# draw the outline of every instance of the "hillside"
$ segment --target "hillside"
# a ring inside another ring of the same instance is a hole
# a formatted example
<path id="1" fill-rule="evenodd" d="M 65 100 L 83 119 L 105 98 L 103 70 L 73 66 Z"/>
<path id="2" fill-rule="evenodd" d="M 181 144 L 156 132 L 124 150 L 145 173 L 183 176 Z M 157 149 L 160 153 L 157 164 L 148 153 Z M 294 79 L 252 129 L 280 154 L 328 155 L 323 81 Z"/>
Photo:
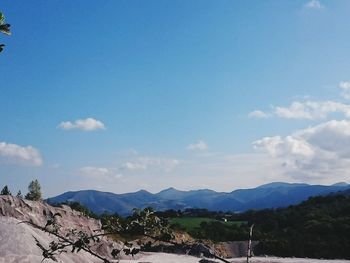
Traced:
<path id="1" fill-rule="evenodd" d="M 139 208 L 152 207 L 156 210 L 161 211 L 170 209 L 181 210 L 188 208 L 205 208 L 212 211 L 244 211 L 250 209 L 259 209 L 284 207 L 302 202 L 312 196 L 325 195 L 334 192 L 343 191 L 349 189 L 349 185 L 345 184 L 337 184 L 329 186 L 300 184 L 278 183 L 273 183 L 250 189 L 240 189 L 228 193 L 222 192 L 217 192 L 208 189 L 185 191 L 181 191 L 173 188 L 169 188 L 155 194 L 142 190 L 137 192 L 124 194 L 117 194 L 92 190 L 87 190 L 71 192 L 67 192 L 47 200 L 50 204 L 55 204 L 70 201 L 76 201 L 86 206 L 94 212 L 98 214 L 106 213 L 117 213 L 121 215 L 126 215 L 130 214 L 133 208 Z"/>
<path id="2" fill-rule="evenodd" d="M 249 227 L 254 223 L 253 239 L 259 243 L 254 247 L 254 255 L 271 255 L 283 257 L 328 258 L 350 259 L 350 195 L 346 191 L 324 196 L 312 197 L 302 203 L 284 208 L 257 210 L 251 210 L 246 212 L 234 214 L 227 214 L 220 212 L 211 212 L 205 211 L 201 214 L 194 210 L 192 214 L 186 213 L 169 213 L 173 211 L 159 212 L 169 219 L 169 221 L 175 223 L 174 227 L 181 228 L 186 228 L 191 235 L 198 239 L 207 239 L 219 242 L 227 242 L 245 240 L 249 234 Z M 219 220 L 224 217 L 227 221 Z"/>
<path id="3" fill-rule="evenodd" d="M 256 252 L 271 255 L 287 257 L 291 256 L 300 257 L 323 258 L 343 258 L 350 259 L 350 195 L 333 195 L 313 197 L 297 205 L 285 208 L 256 211 L 250 211 L 237 216 L 242 220 L 247 220 L 250 224 L 255 223 L 254 237 L 260 241 Z"/>

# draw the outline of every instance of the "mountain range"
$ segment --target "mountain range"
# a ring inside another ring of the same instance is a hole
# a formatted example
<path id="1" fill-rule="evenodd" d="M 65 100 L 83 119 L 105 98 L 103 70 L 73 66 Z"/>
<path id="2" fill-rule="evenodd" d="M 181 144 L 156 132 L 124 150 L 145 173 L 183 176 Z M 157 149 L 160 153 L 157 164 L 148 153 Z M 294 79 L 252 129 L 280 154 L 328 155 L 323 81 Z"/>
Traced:
<path id="1" fill-rule="evenodd" d="M 93 190 L 70 191 L 46 200 L 49 204 L 58 204 L 64 202 L 78 202 L 87 207 L 96 214 L 109 213 L 117 213 L 120 215 L 127 215 L 131 213 L 133 208 L 139 208 L 152 207 L 156 210 L 162 211 L 170 209 L 181 210 L 188 208 L 205 208 L 212 211 L 232 211 L 239 212 L 251 209 L 259 209 L 284 207 L 302 202 L 312 196 L 325 195 L 336 192 L 350 190 L 350 185 L 346 183 L 338 183 L 330 186 L 322 185 L 312 185 L 300 183 L 292 183 L 274 182 L 250 189 L 240 189 L 229 192 L 217 192 L 212 190 L 206 189 L 183 191 L 172 188 L 166 189 L 154 194 L 144 190 L 137 191 L 132 193 L 118 194 Z"/>

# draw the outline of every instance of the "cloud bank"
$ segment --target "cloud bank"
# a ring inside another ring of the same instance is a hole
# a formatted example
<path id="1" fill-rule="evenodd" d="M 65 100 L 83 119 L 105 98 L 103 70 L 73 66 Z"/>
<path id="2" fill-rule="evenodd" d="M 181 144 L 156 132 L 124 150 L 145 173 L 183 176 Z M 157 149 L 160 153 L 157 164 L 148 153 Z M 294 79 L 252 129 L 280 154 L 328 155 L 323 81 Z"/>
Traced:
<path id="1" fill-rule="evenodd" d="M 167 172 L 169 172 L 179 165 L 180 161 L 176 159 L 161 158 L 153 157 L 141 156 L 143 157 L 138 157 L 132 160 L 127 161 L 123 163 L 122 164 L 120 168 L 123 170 L 136 171 L 154 169 L 161 170 Z"/>
<path id="2" fill-rule="evenodd" d="M 120 174 L 114 169 L 102 167 L 86 166 L 79 168 L 79 173 L 84 176 L 94 179 L 100 180 L 101 179 L 111 178 L 118 179 L 122 177 L 122 175 Z"/>
<path id="3" fill-rule="evenodd" d="M 338 101 L 326 100 L 328 101 L 319 101 L 306 100 L 302 101 L 294 101 L 288 106 L 280 106 L 272 107 L 272 112 L 265 112 L 261 110 L 255 110 L 249 113 L 248 116 L 250 118 L 260 118 L 277 117 L 287 119 L 302 119 L 311 120 L 324 119 L 328 118 L 332 114 L 340 114 L 347 118 L 350 118 L 350 104 Z M 343 81 L 338 84 L 338 88 L 340 89 L 340 95 L 346 99 L 350 99 L 350 82 Z"/>
<path id="4" fill-rule="evenodd" d="M 290 175 L 295 178 L 306 180 L 315 179 L 320 180 L 334 177 L 334 181 L 340 178 L 350 175 L 348 168 L 350 165 L 350 121 L 346 120 L 337 121 L 333 120 L 311 127 L 297 131 L 285 137 L 277 136 L 263 138 L 252 143 L 254 148 L 267 153 L 272 157 L 280 161 L 286 172 Z"/>
<path id="5" fill-rule="evenodd" d="M 92 131 L 102 129 L 106 129 L 105 124 L 100 121 L 93 118 L 87 118 L 85 119 L 79 119 L 73 122 L 69 121 L 64 121 L 59 124 L 58 127 L 64 130 L 79 129 L 79 130 L 88 131 Z"/>
<path id="6" fill-rule="evenodd" d="M 4 142 L 0 142 L 0 161 L 7 163 L 19 165 L 36 166 L 40 166 L 44 163 L 43 162 L 40 152 L 35 148 L 31 146 L 25 146 L 25 147 L 15 144 L 8 143 Z"/>

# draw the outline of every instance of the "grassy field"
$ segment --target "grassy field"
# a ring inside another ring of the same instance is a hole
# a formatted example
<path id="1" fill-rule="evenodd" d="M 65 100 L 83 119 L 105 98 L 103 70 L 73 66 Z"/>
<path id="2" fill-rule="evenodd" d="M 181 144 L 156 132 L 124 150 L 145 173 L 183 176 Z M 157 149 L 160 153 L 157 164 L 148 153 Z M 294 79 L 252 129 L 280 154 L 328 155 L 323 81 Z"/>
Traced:
<path id="1" fill-rule="evenodd" d="M 170 220 L 170 224 L 178 224 L 185 228 L 187 230 L 185 231 L 190 231 L 197 227 L 200 227 L 200 224 L 203 222 L 221 222 L 224 224 L 232 225 L 235 224 L 240 224 L 244 222 L 236 221 L 230 221 L 226 222 L 217 220 L 212 218 L 200 217 L 179 217 L 177 218 L 171 218 Z"/>

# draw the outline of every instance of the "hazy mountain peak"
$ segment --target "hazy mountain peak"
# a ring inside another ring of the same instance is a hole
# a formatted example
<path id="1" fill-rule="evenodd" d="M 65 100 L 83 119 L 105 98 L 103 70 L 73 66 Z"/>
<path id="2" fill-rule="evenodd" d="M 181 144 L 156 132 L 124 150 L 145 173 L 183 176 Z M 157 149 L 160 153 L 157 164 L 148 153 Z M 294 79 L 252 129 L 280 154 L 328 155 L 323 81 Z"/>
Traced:
<path id="1" fill-rule="evenodd" d="M 266 184 L 265 184 L 258 187 L 256 188 L 272 188 L 289 187 L 306 186 L 308 186 L 308 184 L 302 183 L 294 183 L 278 182 L 274 182 Z"/>
<path id="2" fill-rule="evenodd" d="M 141 190 L 134 192 L 137 193 L 141 194 L 142 193 L 147 194 L 151 194 L 151 193 L 144 189 L 141 189 Z"/>
<path id="3" fill-rule="evenodd" d="M 158 193 L 158 194 L 162 193 L 171 192 L 177 192 L 181 190 L 178 190 L 173 187 L 168 187 L 170 188 L 165 188 L 167 189 L 162 190 L 159 192 Z"/>
<path id="4" fill-rule="evenodd" d="M 349 184 L 345 182 L 339 182 L 332 185 L 333 186 L 349 186 Z"/>

